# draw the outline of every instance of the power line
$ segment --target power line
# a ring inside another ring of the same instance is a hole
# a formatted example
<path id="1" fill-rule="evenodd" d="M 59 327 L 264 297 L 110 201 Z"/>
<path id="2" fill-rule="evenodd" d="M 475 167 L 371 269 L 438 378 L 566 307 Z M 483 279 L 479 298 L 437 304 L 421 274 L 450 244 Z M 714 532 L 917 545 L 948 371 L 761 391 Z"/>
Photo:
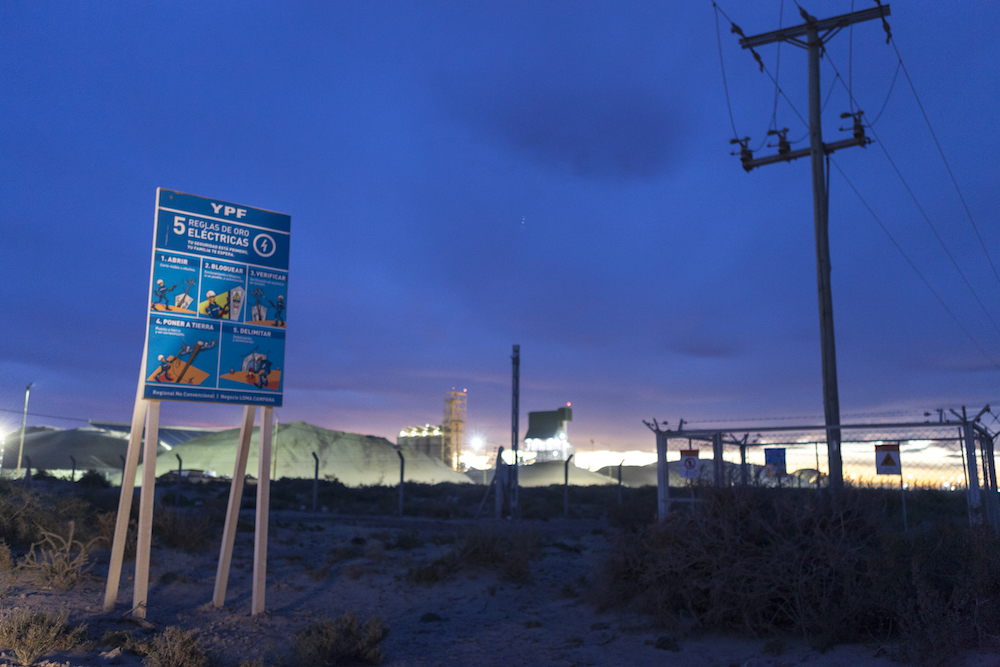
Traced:
<path id="1" fill-rule="evenodd" d="M 991 267 L 997 282 L 1000 283 L 1000 276 L 972 215 L 971 211 L 963 195 L 941 145 L 934 131 L 927 114 L 923 106 L 894 39 L 890 35 L 890 41 L 899 59 L 899 63 L 910 86 L 919 109 L 925 121 L 947 171 L 970 221 L 981 246 Z"/>
<path id="2" fill-rule="evenodd" d="M 868 122 L 868 127 L 871 128 L 877 123 L 887 106 L 900 70 L 902 66 L 901 60 L 898 64 L 884 102 L 879 112 L 873 120 Z"/>
<path id="3" fill-rule="evenodd" d="M 779 98 L 779 92 L 777 82 L 780 76 L 780 59 L 781 43 L 779 42 L 776 49 L 775 89 L 773 106 L 770 129 L 777 130 L 778 127 L 776 118 Z M 783 24 L 783 8 L 784 0 L 781 0 L 779 11 L 779 24 L 778 29 L 780 30 Z"/>
<path id="4" fill-rule="evenodd" d="M 831 162 L 879 226 L 934 297 L 990 363 L 994 367 L 1000 370 L 1000 366 L 979 343 L 933 287 L 889 231 L 871 207 L 835 160 L 831 160 Z"/>
<path id="5" fill-rule="evenodd" d="M 717 38 L 720 63 L 722 70 L 722 77 L 729 115 L 733 132 L 733 136 L 738 138 L 739 134 L 736 128 L 732 108 L 725 71 L 721 41 L 721 32 L 718 15 L 721 10 L 715 2 L 712 2 L 715 12 L 715 20 L 717 32 Z"/>
<path id="6" fill-rule="evenodd" d="M 40 417 L 71 421 L 77 421 L 86 422 L 90 421 L 89 419 L 45 414 L 31 412 L 27 412 L 28 416 Z M 20 415 L 24 414 L 24 410 L 17 410 L 0 408 L 0 412 L 6 412 Z"/>
<path id="7" fill-rule="evenodd" d="M 957 261 L 952 254 L 908 183 L 888 151 L 884 142 L 882 142 L 873 128 L 869 127 L 873 136 L 899 178 L 933 234 L 974 298 L 999 335 L 1000 327 L 988 310 Z M 838 69 L 829 54 L 827 59 L 837 76 L 837 80 L 841 80 Z M 847 88 L 848 93 L 854 102 L 852 92 Z"/>

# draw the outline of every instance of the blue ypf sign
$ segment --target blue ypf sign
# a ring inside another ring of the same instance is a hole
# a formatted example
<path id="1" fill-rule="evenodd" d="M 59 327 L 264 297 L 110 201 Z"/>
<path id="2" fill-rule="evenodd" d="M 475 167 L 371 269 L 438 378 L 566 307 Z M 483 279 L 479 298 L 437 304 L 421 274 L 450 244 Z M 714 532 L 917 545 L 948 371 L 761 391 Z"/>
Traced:
<path id="1" fill-rule="evenodd" d="M 143 380 L 145 398 L 277 406 L 282 406 L 290 226 L 289 215 L 162 189 L 157 189 L 157 198 Z"/>

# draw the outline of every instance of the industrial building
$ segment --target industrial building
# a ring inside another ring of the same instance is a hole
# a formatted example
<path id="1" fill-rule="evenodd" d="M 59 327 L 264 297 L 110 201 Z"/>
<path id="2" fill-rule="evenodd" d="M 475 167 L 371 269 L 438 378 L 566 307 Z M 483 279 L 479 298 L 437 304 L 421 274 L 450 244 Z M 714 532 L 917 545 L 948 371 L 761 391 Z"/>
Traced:
<path id="1" fill-rule="evenodd" d="M 411 447 L 417 451 L 443 462 L 454 470 L 458 470 L 460 466 L 459 462 L 466 420 L 466 390 L 453 390 L 445 394 L 443 420 L 440 425 L 409 426 L 402 429 L 397 438 L 397 446 Z"/>
<path id="2" fill-rule="evenodd" d="M 567 429 L 568 422 L 572 420 L 572 410 L 568 402 L 566 406 L 553 411 L 528 412 L 528 430 L 524 438 L 523 451 L 535 453 L 535 462 L 540 463 L 550 461 L 564 461 L 576 451 L 569 443 Z"/>

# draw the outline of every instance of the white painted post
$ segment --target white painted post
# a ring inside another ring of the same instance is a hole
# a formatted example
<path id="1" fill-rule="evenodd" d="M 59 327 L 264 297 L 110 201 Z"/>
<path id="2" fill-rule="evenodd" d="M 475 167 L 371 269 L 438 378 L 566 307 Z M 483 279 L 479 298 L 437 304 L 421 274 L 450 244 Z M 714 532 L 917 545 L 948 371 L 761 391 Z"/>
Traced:
<path id="1" fill-rule="evenodd" d="M 134 407 L 124 475 L 122 482 L 114 536 L 112 544 L 109 569 L 103 609 L 110 612 L 114 609 L 118 593 L 128 527 L 130 517 L 136 472 L 138 463 L 144 419 L 148 408 L 148 403 L 142 396 L 140 383 Z"/>
<path id="2" fill-rule="evenodd" d="M 214 607 L 222 607 L 224 603 L 236 530 L 244 485 L 248 453 L 256 410 L 256 406 L 244 406 L 244 411 L 232 481 L 217 571 L 213 601 Z"/>
<path id="3" fill-rule="evenodd" d="M 656 432 L 657 466 L 657 486 L 658 508 L 658 517 L 660 521 L 665 520 L 670 510 L 669 483 L 669 472 L 667 458 L 667 437 L 665 433 L 660 432 Z"/>
<path id="4" fill-rule="evenodd" d="M 151 399 L 146 414 L 145 437 L 145 446 L 143 452 L 143 472 L 138 523 L 138 532 L 134 582 L 133 613 L 136 618 L 146 618 L 153 508 L 155 495 L 155 482 L 156 460 L 158 445 L 158 429 L 160 401 Z"/>
<path id="5" fill-rule="evenodd" d="M 252 594 L 251 615 L 256 615 L 263 612 L 265 608 L 266 576 L 267 547 L 268 537 L 270 468 L 272 435 L 273 407 L 267 406 L 262 408 L 262 422 L 258 461 L 258 473 L 254 549 L 253 583 Z"/>

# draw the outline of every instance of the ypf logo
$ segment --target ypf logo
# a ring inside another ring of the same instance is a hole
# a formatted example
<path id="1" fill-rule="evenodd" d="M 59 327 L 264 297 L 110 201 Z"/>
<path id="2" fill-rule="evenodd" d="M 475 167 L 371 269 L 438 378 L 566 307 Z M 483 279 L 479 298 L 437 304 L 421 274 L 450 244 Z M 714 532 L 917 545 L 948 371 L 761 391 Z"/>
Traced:
<path id="1" fill-rule="evenodd" d="M 276 247 L 275 241 L 269 234 L 261 233 L 256 236 L 253 241 L 253 248 L 258 255 L 264 258 L 269 257 L 274 254 Z"/>

